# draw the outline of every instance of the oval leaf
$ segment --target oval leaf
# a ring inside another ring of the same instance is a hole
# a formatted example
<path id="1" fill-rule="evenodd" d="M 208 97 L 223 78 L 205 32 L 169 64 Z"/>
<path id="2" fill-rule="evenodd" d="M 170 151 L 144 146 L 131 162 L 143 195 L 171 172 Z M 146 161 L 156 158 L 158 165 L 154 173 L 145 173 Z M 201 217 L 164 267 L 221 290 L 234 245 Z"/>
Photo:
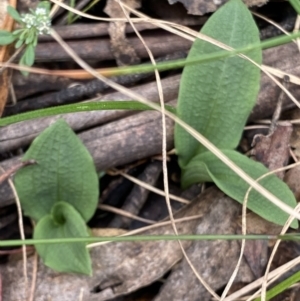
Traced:
<path id="1" fill-rule="evenodd" d="M 22 206 L 25 214 L 37 221 L 46 215 L 50 214 L 51 210 L 55 203 L 62 201 L 69 203 L 79 212 L 85 221 L 89 220 L 93 214 L 97 206 L 99 189 L 98 178 L 92 158 L 83 144 L 65 121 L 61 119 L 41 133 L 33 142 L 23 158 L 23 160 L 34 159 L 37 164 L 26 167 L 18 171 L 15 177 L 15 182 Z"/>
<path id="2" fill-rule="evenodd" d="M 184 186 L 188 186 L 194 183 L 210 181 L 215 183 L 219 189 L 232 198 L 243 204 L 246 193 L 249 188 L 248 184 L 226 165 L 210 152 L 205 152 L 193 158 L 183 171 L 182 182 Z M 260 194 L 256 190 L 252 189 L 248 198 L 247 207 L 265 219 L 279 225 L 284 225 L 287 220 L 289 215 L 280 209 Z M 255 180 L 259 178 L 270 171 L 265 166 L 258 162 L 254 161 L 243 155 L 233 150 L 221 150 L 225 155 Z M 288 186 L 275 175 L 272 174 L 259 181 L 259 183 L 286 204 L 293 208 L 297 205 L 295 198 Z M 295 219 L 291 226 L 298 229 L 298 223 Z"/>
<path id="3" fill-rule="evenodd" d="M 59 244 L 37 244 L 36 249 L 38 253 L 43 260 L 44 264 L 53 269 L 59 272 L 78 273 L 91 275 L 92 272 L 90 256 L 85 243 L 61 243 Z M 63 202 L 55 204 L 52 211 L 52 215 L 47 215 L 39 221 L 34 231 L 34 239 L 64 238 L 81 237 L 88 237 L 89 235 L 84 221 L 79 213 L 70 205 Z"/>
<path id="4" fill-rule="evenodd" d="M 33 65 L 35 58 L 35 49 L 33 45 L 31 44 L 30 44 L 26 46 L 26 49 L 24 55 L 24 61 L 25 65 L 30 67 L 31 66 Z"/>
<path id="5" fill-rule="evenodd" d="M 15 41 L 18 38 L 11 33 L 11 32 L 4 30 L 0 30 L 0 45 L 8 45 Z"/>
<path id="6" fill-rule="evenodd" d="M 246 121 L 255 103 L 260 84 L 260 70 L 251 63 L 237 56 L 185 67 L 181 78 L 177 112 L 179 118 L 186 122 L 207 138 L 219 148 L 234 149 L 238 144 Z M 231 0 L 221 7 L 204 25 L 200 32 L 234 48 L 238 48 L 255 43 L 259 43 L 259 33 L 254 21 L 247 7 L 239 0 Z M 179 158 L 179 163 L 182 168 L 198 153 L 206 151 L 206 149 L 181 127 L 176 124 L 175 129 L 175 145 Z M 189 52 L 188 59 L 194 59 L 202 55 L 225 50 L 197 38 Z M 261 49 L 245 53 L 252 59 L 261 64 Z"/>
<path id="7" fill-rule="evenodd" d="M 16 21 L 20 23 L 23 23 L 20 15 L 16 9 L 9 5 L 7 8 L 7 11 L 10 16 Z"/>

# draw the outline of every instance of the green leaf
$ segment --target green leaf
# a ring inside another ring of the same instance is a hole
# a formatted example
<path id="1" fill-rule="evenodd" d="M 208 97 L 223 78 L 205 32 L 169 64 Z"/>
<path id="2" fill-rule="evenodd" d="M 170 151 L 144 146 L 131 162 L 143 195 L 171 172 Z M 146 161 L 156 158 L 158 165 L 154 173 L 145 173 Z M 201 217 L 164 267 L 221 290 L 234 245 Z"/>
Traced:
<path id="1" fill-rule="evenodd" d="M 26 215 L 37 221 L 49 214 L 55 203 L 63 201 L 68 203 L 74 207 L 81 215 L 84 221 L 88 221 L 92 216 L 97 206 L 99 189 L 98 178 L 92 158 L 84 145 L 64 120 L 60 119 L 54 124 L 42 132 L 33 142 L 23 158 L 23 160 L 34 159 L 37 164 L 26 167 L 18 171 L 15 177 L 15 182 L 19 197 L 24 211 Z"/>
<path id="2" fill-rule="evenodd" d="M 223 192 L 240 203 L 243 203 L 249 185 L 226 165 L 210 152 L 205 152 L 194 157 L 187 166 L 183 169 L 182 180 L 183 186 L 188 186 L 194 183 L 211 181 L 215 183 Z M 265 219 L 279 225 L 284 225 L 287 220 L 289 215 L 284 212 L 252 188 L 248 198 L 247 207 Z M 254 161 L 243 155 L 233 150 L 221 150 L 225 155 L 255 180 L 259 178 L 270 171 L 265 166 L 258 162 Z M 270 175 L 259 181 L 260 184 L 285 203 L 294 209 L 297 203 L 293 194 L 286 184 L 274 175 Z M 295 219 L 292 224 L 293 229 L 298 227 L 298 223 Z"/>
<path id="3" fill-rule="evenodd" d="M 30 44 L 26 46 L 26 49 L 24 55 L 24 62 L 26 66 L 32 66 L 34 62 L 35 56 L 35 49 L 32 44 Z"/>
<path id="4" fill-rule="evenodd" d="M 29 31 L 25 41 L 25 44 L 33 44 L 33 43 L 35 36 L 33 31 Z"/>
<path id="5" fill-rule="evenodd" d="M 37 6 L 37 8 L 42 8 L 46 10 L 48 14 L 50 11 L 51 6 L 49 1 L 41 1 Z"/>
<path id="6" fill-rule="evenodd" d="M 181 79 L 177 111 L 179 118 L 186 122 L 211 141 L 217 147 L 225 149 L 234 149 L 238 144 L 246 121 L 255 103 L 260 84 L 260 70 L 251 63 L 237 56 L 233 56 L 214 61 L 186 66 Z M 244 47 L 250 44 L 259 43 L 259 32 L 249 11 L 241 0 L 231 0 L 213 14 L 203 27 L 200 32 L 234 48 Z M 175 145 L 179 158 L 179 163 L 182 168 L 197 154 L 206 151 L 204 147 L 182 128 L 176 124 L 175 129 Z M 194 60 L 204 55 L 225 51 L 220 48 L 198 38 L 193 44 L 188 56 L 188 60 Z M 247 55 L 257 63 L 261 63 L 262 55 L 259 49 L 247 52 Z"/>
<path id="7" fill-rule="evenodd" d="M 7 8 L 7 11 L 10 16 L 16 21 L 20 23 L 23 23 L 20 15 L 16 9 L 9 5 Z"/>
<path id="8" fill-rule="evenodd" d="M 17 29 L 12 32 L 12 33 L 14 36 L 18 36 L 24 32 L 25 31 L 27 31 L 27 29 L 21 28 L 22 29 Z"/>
<path id="9" fill-rule="evenodd" d="M 0 45 L 8 45 L 14 42 L 14 41 L 18 38 L 11 33 L 11 32 L 4 30 L 0 30 Z"/>
<path id="10" fill-rule="evenodd" d="M 26 64 L 26 60 L 25 53 L 21 56 L 19 63 L 20 66 L 27 66 Z M 29 72 L 24 70 L 20 70 L 20 71 L 23 75 L 23 76 L 27 77 L 29 74 Z M 23 42 L 22 43 L 24 42 L 20 40 L 19 39 L 17 43 L 19 42 Z"/>
<path id="11" fill-rule="evenodd" d="M 34 230 L 34 239 L 61 238 L 84 237 L 88 237 L 89 235 L 87 228 L 80 214 L 70 205 L 64 202 L 59 202 L 54 205 L 51 215 L 47 215 L 40 220 Z M 91 275 L 92 272 L 90 256 L 85 243 L 63 243 L 58 244 L 39 244 L 35 246 L 38 253 L 43 260 L 44 264 L 53 269 L 60 272 L 79 273 Z"/>
<path id="12" fill-rule="evenodd" d="M 19 48 L 23 45 L 24 41 L 25 40 L 19 39 L 18 40 L 15 45 L 15 48 L 18 49 Z"/>

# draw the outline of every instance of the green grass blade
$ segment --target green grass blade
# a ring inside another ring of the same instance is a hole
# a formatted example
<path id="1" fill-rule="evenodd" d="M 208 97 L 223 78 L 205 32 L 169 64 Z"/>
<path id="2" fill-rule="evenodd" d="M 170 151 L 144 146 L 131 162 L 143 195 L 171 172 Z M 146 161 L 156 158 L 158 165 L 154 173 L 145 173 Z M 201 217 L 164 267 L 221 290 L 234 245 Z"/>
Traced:
<path id="1" fill-rule="evenodd" d="M 286 290 L 296 283 L 300 281 L 300 271 L 294 274 L 277 285 L 268 291 L 266 295 L 266 300 L 270 300 L 273 298 Z M 262 299 L 259 297 L 254 300 L 255 301 L 259 301 Z"/>
<path id="2" fill-rule="evenodd" d="M 5 126 L 19 122 L 38 118 L 58 115 L 63 114 L 71 113 L 92 111 L 101 110 L 153 110 L 147 106 L 136 101 L 104 101 L 102 102 L 92 102 L 76 104 L 72 104 L 59 106 L 43 109 L 33 111 L 19 114 L 12 116 L 0 118 L 0 126 Z M 174 113 L 176 110 L 173 106 L 165 105 L 166 109 Z"/>

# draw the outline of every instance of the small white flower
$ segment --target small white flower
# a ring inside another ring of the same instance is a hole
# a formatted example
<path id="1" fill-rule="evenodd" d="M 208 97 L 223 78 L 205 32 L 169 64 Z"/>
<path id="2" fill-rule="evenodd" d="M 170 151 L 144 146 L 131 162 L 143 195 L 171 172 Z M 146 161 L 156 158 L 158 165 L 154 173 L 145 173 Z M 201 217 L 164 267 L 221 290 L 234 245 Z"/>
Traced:
<path id="1" fill-rule="evenodd" d="M 37 9 L 36 7 L 35 14 L 38 15 L 47 15 L 47 12 L 45 8 L 42 8 L 38 7 Z"/>
<path id="2" fill-rule="evenodd" d="M 50 34 L 51 26 L 51 20 L 47 13 L 47 10 L 44 8 L 38 8 L 31 14 L 27 13 L 27 14 L 22 15 L 21 20 L 26 24 L 26 28 L 30 29 L 30 28 L 34 27 L 36 29 L 37 33 L 41 35 L 46 34 Z"/>

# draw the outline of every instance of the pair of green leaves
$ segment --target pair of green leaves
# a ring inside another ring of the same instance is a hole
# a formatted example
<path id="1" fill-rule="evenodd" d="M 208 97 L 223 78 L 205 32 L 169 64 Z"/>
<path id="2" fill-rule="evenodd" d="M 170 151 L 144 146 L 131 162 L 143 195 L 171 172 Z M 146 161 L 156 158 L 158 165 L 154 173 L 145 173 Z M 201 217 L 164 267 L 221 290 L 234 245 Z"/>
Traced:
<path id="1" fill-rule="evenodd" d="M 20 60 L 19 64 L 22 65 L 29 66 L 29 67 L 33 65 L 35 57 L 35 49 L 37 45 L 38 35 L 43 34 L 50 34 L 51 19 L 50 18 L 50 3 L 46 1 L 41 1 L 37 6 L 35 10 L 30 10 L 30 13 L 20 15 L 12 6 L 8 6 L 7 9 L 8 14 L 17 22 L 18 22 L 21 27 L 12 32 L 0 30 L 0 45 L 8 45 L 14 42 L 16 50 L 22 46 L 25 46 L 25 50 Z M 28 75 L 28 71 L 22 71 L 23 75 Z"/>
<path id="2" fill-rule="evenodd" d="M 269 171 L 264 166 L 234 151 L 240 140 L 244 126 L 256 100 L 259 89 L 260 79 L 260 70 L 251 63 L 237 56 L 233 56 L 216 61 L 185 67 L 181 81 L 177 111 L 178 117 L 185 121 L 219 148 L 235 163 L 253 178 L 257 179 Z M 248 184 L 240 178 L 228 167 L 204 147 L 181 127 L 176 124 L 175 131 L 175 145 L 179 158 L 179 163 L 182 170 L 182 185 L 187 186 L 196 182 L 210 181 L 215 183 L 221 190 L 234 199 L 242 203 L 249 188 Z M 259 33 L 255 23 L 247 7 L 239 0 L 231 0 L 220 8 L 206 23 L 200 32 L 234 48 L 239 48 L 252 44 L 259 43 Z M 289 216 L 258 193 L 252 190 L 249 196 L 247 205 L 250 209 L 269 221 L 283 225 Z M 296 201 L 286 184 L 273 175 L 259 181 L 264 187 L 291 207 L 295 207 Z M 193 59 L 199 56 L 223 50 L 218 47 L 202 40 L 197 39 L 191 48 L 188 59 Z M 261 49 L 249 51 L 246 55 L 257 63 L 261 65 L 262 57 Z M 292 227 L 297 227 L 297 222 L 293 221 Z"/>
<path id="3" fill-rule="evenodd" d="M 34 239 L 78 237 L 86 237 L 90 235 L 86 223 L 94 214 L 98 201 L 99 187 L 98 178 L 92 158 L 83 144 L 65 121 L 61 119 L 41 133 L 33 142 L 22 160 L 34 159 L 37 163 L 22 169 L 15 175 L 15 183 L 25 215 L 37 222 L 34 232 Z M 63 272 L 74 272 L 88 274 L 92 273 L 90 257 L 84 242 L 83 243 L 37 245 L 36 248 L 44 263 L 55 270 Z"/>

